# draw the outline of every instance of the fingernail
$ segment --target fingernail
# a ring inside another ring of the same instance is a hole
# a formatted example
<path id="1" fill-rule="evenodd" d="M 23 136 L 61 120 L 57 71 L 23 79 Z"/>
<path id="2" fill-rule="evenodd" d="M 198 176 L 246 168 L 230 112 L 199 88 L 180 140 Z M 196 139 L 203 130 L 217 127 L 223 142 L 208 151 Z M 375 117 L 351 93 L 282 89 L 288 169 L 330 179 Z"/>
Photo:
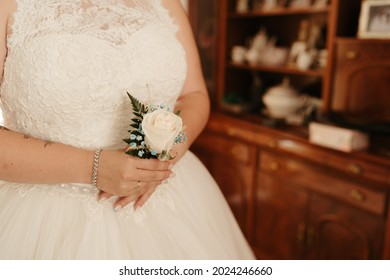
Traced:
<path id="1" fill-rule="evenodd" d="M 116 212 L 122 209 L 122 206 L 121 205 L 117 205 L 116 207 L 115 205 L 114 212 Z"/>
<path id="2" fill-rule="evenodd" d="M 173 166 L 173 164 L 170 164 L 168 167 L 168 169 L 171 169 Z"/>
<path id="3" fill-rule="evenodd" d="M 101 203 L 107 200 L 107 198 L 105 197 L 103 197 L 99 199 L 99 203 Z"/>
<path id="4" fill-rule="evenodd" d="M 177 175 L 176 174 L 172 172 L 169 177 L 169 178 L 173 178 Z"/>
<path id="5" fill-rule="evenodd" d="M 163 180 L 162 184 L 167 184 L 168 182 L 167 178 L 166 180 Z"/>

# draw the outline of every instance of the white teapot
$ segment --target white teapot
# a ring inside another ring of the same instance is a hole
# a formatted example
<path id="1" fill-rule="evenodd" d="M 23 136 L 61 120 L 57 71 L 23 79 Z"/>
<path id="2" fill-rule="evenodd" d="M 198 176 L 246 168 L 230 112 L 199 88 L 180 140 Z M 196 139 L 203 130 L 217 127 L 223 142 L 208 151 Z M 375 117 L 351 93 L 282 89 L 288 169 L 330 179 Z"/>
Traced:
<path id="1" fill-rule="evenodd" d="M 282 84 L 270 88 L 265 94 L 262 99 L 267 108 L 268 112 L 271 117 L 283 119 L 290 115 L 295 113 L 303 104 L 303 99 L 301 99 L 298 93 L 295 89 L 290 86 L 288 78 L 284 78 Z"/>

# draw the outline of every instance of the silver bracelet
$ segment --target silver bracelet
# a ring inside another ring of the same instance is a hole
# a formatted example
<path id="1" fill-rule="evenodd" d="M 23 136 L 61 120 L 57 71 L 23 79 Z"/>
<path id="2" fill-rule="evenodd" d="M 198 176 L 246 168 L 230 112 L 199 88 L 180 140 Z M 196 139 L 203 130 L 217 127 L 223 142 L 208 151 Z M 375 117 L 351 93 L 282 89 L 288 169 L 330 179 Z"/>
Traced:
<path id="1" fill-rule="evenodd" d="M 97 149 L 95 150 L 93 166 L 92 179 L 92 185 L 94 189 L 96 189 L 98 188 L 97 185 L 98 171 L 99 163 L 100 154 L 102 150 L 103 149 Z"/>

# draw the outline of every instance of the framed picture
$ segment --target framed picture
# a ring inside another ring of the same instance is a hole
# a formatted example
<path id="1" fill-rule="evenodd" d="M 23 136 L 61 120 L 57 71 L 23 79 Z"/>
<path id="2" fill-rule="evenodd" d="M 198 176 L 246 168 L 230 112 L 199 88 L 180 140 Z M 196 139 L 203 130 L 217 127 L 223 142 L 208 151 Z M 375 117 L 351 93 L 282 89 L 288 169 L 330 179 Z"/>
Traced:
<path id="1" fill-rule="evenodd" d="M 361 10 L 359 20 L 358 38 L 390 38 L 390 0 L 367 0 L 362 2 Z"/>
<path id="2" fill-rule="evenodd" d="M 313 7 L 316 8 L 324 8 L 328 6 L 329 2 L 329 0 L 314 0 L 313 3 Z"/>
<path id="3" fill-rule="evenodd" d="M 311 6 L 311 0 L 291 0 L 289 6 L 291 8 L 307 8 Z"/>

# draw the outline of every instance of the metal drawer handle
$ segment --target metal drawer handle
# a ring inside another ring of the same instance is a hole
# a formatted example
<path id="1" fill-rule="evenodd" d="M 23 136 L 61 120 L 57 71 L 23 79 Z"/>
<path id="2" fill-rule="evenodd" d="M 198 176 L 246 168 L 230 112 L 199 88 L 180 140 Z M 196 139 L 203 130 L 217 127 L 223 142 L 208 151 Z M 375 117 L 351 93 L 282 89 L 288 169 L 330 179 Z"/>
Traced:
<path id="1" fill-rule="evenodd" d="M 238 159 L 242 159 L 244 156 L 245 149 L 242 147 L 238 145 L 236 145 L 231 148 L 231 153 L 234 157 Z"/>
<path id="2" fill-rule="evenodd" d="M 269 140 L 267 144 L 269 148 L 276 148 L 277 146 L 277 141 L 273 139 Z"/>
<path id="3" fill-rule="evenodd" d="M 352 174 L 357 175 L 362 175 L 363 173 L 363 168 L 357 164 L 353 163 L 348 166 L 348 169 Z"/>
<path id="4" fill-rule="evenodd" d="M 358 56 L 358 52 L 354 50 L 348 50 L 346 53 L 346 58 L 350 60 L 355 60 Z"/>
<path id="5" fill-rule="evenodd" d="M 360 203 L 365 201 L 366 199 L 366 197 L 361 191 L 354 189 L 350 191 L 350 195 L 355 201 L 360 202 Z"/>
<path id="6" fill-rule="evenodd" d="M 270 164 L 270 169 L 273 171 L 278 171 L 280 168 L 280 164 L 277 162 L 275 161 Z"/>
<path id="7" fill-rule="evenodd" d="M 238 133 L 237 134 L 237 129 L 233 128 L 228 128 L 227 133 L 228 135 L 232 137 L 232 136 L 236 136 Z"/>

